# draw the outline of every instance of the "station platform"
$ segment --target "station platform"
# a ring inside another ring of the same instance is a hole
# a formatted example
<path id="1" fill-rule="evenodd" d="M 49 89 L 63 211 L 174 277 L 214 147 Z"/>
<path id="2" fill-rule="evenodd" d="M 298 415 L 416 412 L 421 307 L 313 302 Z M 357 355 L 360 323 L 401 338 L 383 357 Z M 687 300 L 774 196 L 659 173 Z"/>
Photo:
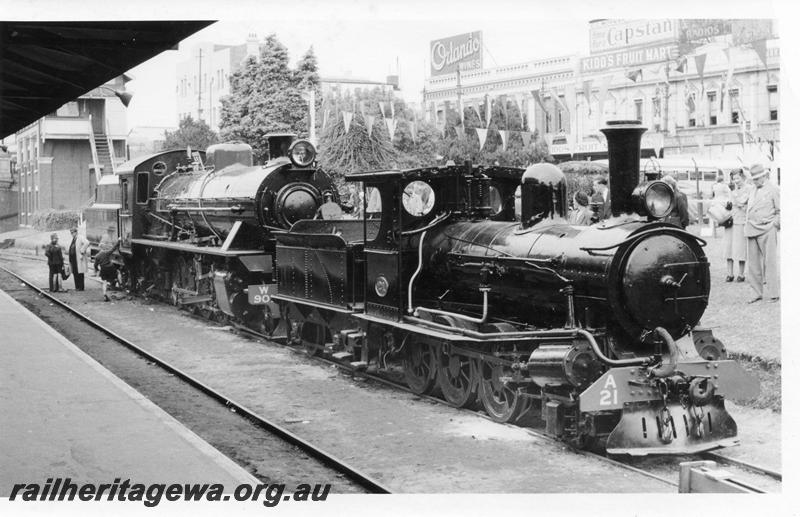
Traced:
<path id="1" fill-rule="evenodd" d="M 258 480 L 87 355 L 1 290 L 0 292 L 0 397 L 0 497 L 8 497 L 15 483 L 45 483 L 48 478 L 71 478 L 72 483 L 113 483 L 116 477 L 135 483 L 223 483 L 227 494 L 242 483 L 256 484 Z"/>

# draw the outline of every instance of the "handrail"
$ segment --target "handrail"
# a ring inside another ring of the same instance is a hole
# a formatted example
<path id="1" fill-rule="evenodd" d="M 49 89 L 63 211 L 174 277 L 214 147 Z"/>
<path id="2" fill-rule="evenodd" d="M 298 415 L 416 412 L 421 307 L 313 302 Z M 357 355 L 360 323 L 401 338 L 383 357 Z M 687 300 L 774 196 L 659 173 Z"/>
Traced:
<path id="1" fill-rule="evenodd" d="M 99 161 L 97 153 L 96 142 L 94 136 L 93 127 L 92 116 L 93 115 L 89 114 L 89 132 L 88 130 L 90 145 L 95 173 L 96 181 L 98 184 L 102 175 L 100 168 Z"/>

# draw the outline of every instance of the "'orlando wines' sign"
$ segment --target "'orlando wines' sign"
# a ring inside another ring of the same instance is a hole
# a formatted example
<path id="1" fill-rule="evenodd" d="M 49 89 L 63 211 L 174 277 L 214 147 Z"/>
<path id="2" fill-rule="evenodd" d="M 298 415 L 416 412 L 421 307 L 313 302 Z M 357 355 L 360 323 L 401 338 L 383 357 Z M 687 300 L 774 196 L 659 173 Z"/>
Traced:
<path id="1" fill-rule="evenodd" d="M 459 35 L 432 41 L 430 49 L 431 75 L 435 76 L 453 73 L 458 69 L 482 69 L 482 31 L 476 31 Z"/>

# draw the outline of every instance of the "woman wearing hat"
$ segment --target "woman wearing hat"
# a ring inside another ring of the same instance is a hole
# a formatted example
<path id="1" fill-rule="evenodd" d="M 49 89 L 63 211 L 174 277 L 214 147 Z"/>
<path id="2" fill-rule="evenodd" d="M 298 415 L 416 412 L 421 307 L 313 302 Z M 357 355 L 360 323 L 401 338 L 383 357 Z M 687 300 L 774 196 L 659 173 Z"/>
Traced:
<path id="1" fill-rule="evenodd" d="M 732 208 L 731 244 L 730 251 L 731 261 L 738 261 L 738 274 L 736 278 L 737 282 L 745 282 L 745 267 L 747 255 L 747 239 L 744 235 L 744 228 L 746 217 L 747 203 L 752 190 L 753 186 L 745 182 L 745 177 L 742 169 L 731 170 L 732 188 L 731 192 Z M 728 275 L 733 274 L 732 265 Z"/>
<path id="2" fill-rule="evenodd" d="M 778 301 L 780 294 L 777 248 L 777 232 L 780 228 L 780 201 L 778 188 L 773 184 L 767 181 L 767 172 L 761 164 L 754 164 L 750 169 L 750 174 L 754 187 L 748 199 L 744 229 L 744 234 L 747 238 L 748 260 L 748 281 L 755 292 L 755 296 L 750 303 L 766 298 L 772 302 Z"/>

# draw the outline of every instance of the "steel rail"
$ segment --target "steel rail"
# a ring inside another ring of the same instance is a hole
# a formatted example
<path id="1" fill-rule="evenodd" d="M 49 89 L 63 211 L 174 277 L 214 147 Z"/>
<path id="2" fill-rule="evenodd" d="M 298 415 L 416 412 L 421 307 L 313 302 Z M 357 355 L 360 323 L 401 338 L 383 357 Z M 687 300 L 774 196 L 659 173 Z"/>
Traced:
<path id="1" fill-rule="evenodd" d="M 428 401 L 448 406 L 474 415 L 491 422 L 512 429 L 520 430 L 532 436 L 556 445 L 565 447 L 574 453 L 600 461 L 656 480 L 671 486 L 678 487 L 678 483 L 647 471 L 613 459 L 606 456 L 574 447 L 568 443 L 553 437 L 529 427 L 525 427 L 510 423 L 503 423 L 493 420 L 487 415 L 478 411 L 465 408 L 459 408 L 446 401 L 429 394 L 415 394 L 406 386 L 381 376 L 357 370 L 344 363 L 340 362 L 318 355 L 308 356 L 327 365 L 334 365 L 356 375 L 369 379 Z M 303 351 L 289 344 L 279 343 L 266 335 L 239 324 L 233 322 L 232 327 L 241 332 L 256 338 L 263 339 L 298 353 L 303 353 Z"/>
<path id="2" fill-rule="evenodd" d="M 757 465 L 721 454 L 713 452 L 700 453 L 700 457 L 721 463 L 742 468 L 749 471 L 767 476 L 782 482 L 782 473 L 776 471 L 763 466 Z"/>
<path id="3" fill-rule="evenodd" d="M 152 362 L 234 411 L 245 417 L 264 429 L 297 447 L 306 453 L 320 461 L 327 466 L 343 474 L 372 493 L 388 494 L 392 493 L 389 488 L 324 450 L 314 445 L 287 429 L 263 417 L 253 410 L 215 390 L 206 384 L 155 355 L 143 349 L 52 295 L 35 285 L 16 273 L 0 265 L 0 270 L 4 271 L 63 309 L 74 315 L 89 325 L 100 331 L 134 352 Z"/>
<path id="4" fill-rule="evenodd" d="M 413 393 L 407 386 L 381 376 L 357 370 L 344 363 L 316 354 L 313 359 L 329 365 L 334 365 L 346 371 L 413 395 L 422 399 L 462 410 L 484 419 L 506 427 L 521 430 L 532 436 L 565 447 L 574 453 L 593 458 L 662 482 L 672 486 L 679 486 L 676 482 L 639 468 L 603 455 L 577 448 L 568 443 L 531 428 L 509 423 L 496 422 L 487 415 L 477 411 L 454 406 L 446 401 L 431 395 Z M 782 473 L 716 453 L 708 452 L 698 453 L 700 457 L 735 466 L 782 481 Z M 240 332 L 269 342 L 299 353 L 304 352 L 291 344 L 279 342 L 267 335 L 256 331 L 235 322 L 230 322 L 231 327 Z M 81 318 L 95 325 L 89 318 L 30 283 L 12 271 L 0 266 L 0 268 Z M 248 410 L 223 396 L 219 395 L 216 399 L 234 408 L 242 407 L 242 413 L 246 415 Z M 125 344 L 127 341 L 106 328 L 99 328 L 102 332 L 107 332 Z M 205 318 L 189 313 L 189 316 L 198 320 L 208 322 Z M 161 361 L 142 349 L 142 355 L 154 357 L 153 362 Z M 252 419 L 259 423 L 261 416 L 255 415 Z M 194 381 L 201 385 L 200 381 Z M 136 345 L 130 344 L 137 349 Z"/>

